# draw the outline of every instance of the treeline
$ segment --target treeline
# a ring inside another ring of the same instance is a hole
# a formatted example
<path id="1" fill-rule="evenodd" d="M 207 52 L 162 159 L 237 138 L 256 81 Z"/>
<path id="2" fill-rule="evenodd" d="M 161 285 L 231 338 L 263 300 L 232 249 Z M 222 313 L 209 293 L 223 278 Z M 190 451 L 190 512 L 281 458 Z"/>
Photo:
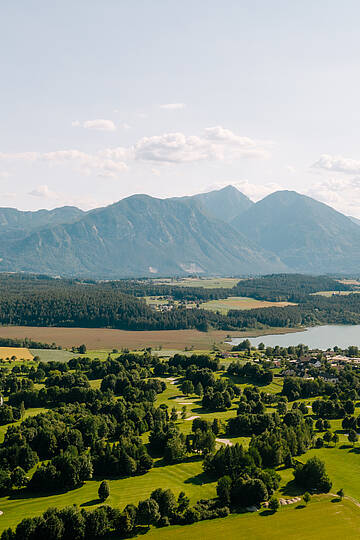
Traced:
<path id="1" fill-rule="evenodd" d="M 54 350 L 63 348 L 61 346 L 57 346 L 54 342 L 50 344 L 41 342 L 38 342 L 26 337 L 24 339 L 12 338 L 8 338 L 0 337 L 0 347 L 28 348 L 31 349 L 50 349 Z"/>
<path id="2" fill-rule="evenodd" d="M 321 291 L 336 291 L 353 290 L 352 286 L 341 283 L 335 279 L 325 276 L 315 276 L 299 274 L 273 274 L 258 278 L 239 281 L 232 291 L 232 296 L 242 296 L 253 297 L 260 300 L 277 301 L 302 302 L 307 295 Z"/>
<path id="3" fill-rule="evenodd" d="M 39 517 L 25 518 L 20 522 L 14 530 L 10 528 L 5 530 L 1 536 L 1 540 L 30 540 L 38 538 L 45 538 L 61 540 L 81 540 L 89 538 L 94 539 L 102 538 L 112 533 L 118 537 L 128 537 L 147 532 L 144 526 L 149 530 L 150 526 L 163 527 L 173 524 L 184 525 L 203 520 L 225 517 L 229 514 L 229 508 L 216 499 L 202 500 L 192 507 L 189 503 L 189 499 L 184 492 L 180 493 L 177 500 L 171 490 L 159 488 L 153 491 L 148 499 L 141 501 L 137 505 L 129 504 L 122 510 L 106 505 L 101 506 L 91 511 L 81 510 L 76 506 L 70 506 L 63 509 L 50 508 Z"/>

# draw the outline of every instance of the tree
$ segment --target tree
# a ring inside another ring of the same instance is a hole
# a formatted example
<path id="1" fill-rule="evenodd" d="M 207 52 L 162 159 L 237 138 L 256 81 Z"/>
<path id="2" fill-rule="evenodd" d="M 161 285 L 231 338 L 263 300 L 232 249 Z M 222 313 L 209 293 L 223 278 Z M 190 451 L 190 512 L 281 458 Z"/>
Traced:
<path id="1" fill-rule="evenodd" d="M 181 391 L 187 396 L 194 393 L 194 388 L 193 383 L 189 380 L 185 379 L 181 385 Z"/>
<path id="2" fill-rule="evenodd" d="M 40 537 L 42 532 L 44 538 L 46 538 L 49 540 L 63 540 L 64 532 L 64 525 L 58 514 L 58 510 L 55 508 L 49 508 L 43 515 L 44 523 L 43 521 L 40 527 Z"/>
<path id="3" fill-rule="evenodd" d="M 303 496 L 303 499 L 306 505 L 310 502 L 311 498 L 311 496 L 309 492 L 305 492 Z"/>
<path id="4" fill-rule="evenodd" d="M 204 392 L 203 387 L 201 383 L 202 382 L 198 382 L 195 388 L 195 393 L 200 397 L 202 396 Z"/>
<path id="5" fill-rule="evenodd" d="M 333 434 L 332 441 L 334 443 L 335 447 L 336 445 L 339 441 L 339 436 L 336 432 Z"/>
<path id="6" fill-rule="evenodd" d="M 181 415 L 181 417 L 183 420 L 186 419 L 187 409 L 186 410 L 186 405 L 183 405 Z"/>
<path id="7" fill-rule="evenodd" d="M 173 493 L 170 489 L 165 490 L 160 487 L 152 492 L 150 498 L 154 500 L 158 503 L 159 509 L 161 516 L 165 516 L 172 517 L 175 513 L 177 509 L 177 503 L 175 497 Z"/>
<path id="8" fill-rule="evenodd" d="M 324 429 L 324 423 L 322 419 L 320 418 L 316 421 L 315 426 L 318 431 L 323 431 Z"/>
<path id="9" fill-rule="evenodd" d="M 25 540 L 30 540 L 32 539 L 36 529 L 36 525 L 35 521 L 31 518 L 25 518 L 17 525 L 16 529 L 16 533 L 15 538 Z"/>
<path id="10" fill-rule="evenodd" d="M 85 354 L 87 350 L 87 349 L 85 344 L 83 344 L 78 347 L 78 352 L 81 354 Z"/>
<path id="11" fill-rule="evenodd" d="M 177 502 L 178 506 L 178 510 L 181 514 L 182 513 L 189 507 L 190 501 L 189 496 L 188 498 L 184 492 L 180 492 Z"/>
<path id="12" fill-rule="evenodd" d="M 221 504 L 224 506 L 229 506 L 231 501 L 231 488 L 232 482 L 230 477 L 228 476 L 223 476 L 223 477 L 219 479 L 217 486 L 217 495 L 219 499 Z"/>
<path id="13" fill-rule="evenodd" d="M 20 418 L 23 419 L 25 414 L 25 408 L 23 400 L 20 405 Z"/>
<path id="14" fill-rule="evenodd" d="M 299 464 L 294 472 L 295 480 L 297 484 L 307 489 L 315 489 L 321 492 L 325 492 L 326 493 L 330 491 L 332 484 L 327 474 L 326 475 L 325 463 L 315 456 L 307 460 L 306 464 Z"/>
<path id="15" fill-rule="evenodd" d="M 323 437 L 323 440 L 329 445 L 333 438 L 332 435 L 330 431 L 326 431 Z"/>
<path id="16" fill-rule="evenodd" d="M 85 513 L 86 517 L 86 529 L 85 538 L 97 538 L 103 536 L 109 532 L 110 525 L 108 515 L 105 507 L 98 507 L 94 511 Z"/>
<path id="17" fill-rule="evenodd" d="M 344 404 L 344 409 L 346 414 L 349 415 L 353 415 L 355 410 L 355 407 L 353 401 L 349 400 L 347 400 Z"/>
<path id="18" fill-rule="evenodd" d="M 212 423 L 211 428 L 213 432 L 216 436 L 220 433 L 221 429 L 221 422 L 218 418 L 214 418 L 213 422 Z"/>
<path id="19" fill-rule="evenodd" d="M 308 409 L 305 403 L 303 402 L 302 401 L 299 405 L 299 410 L 303 413 L 301 414 L 306 415 L 308 413 Z"/>
<path id="20" fill-rule="evenodd" d="M 274 496 L 270 498 L 269 505 L 268 504 L 269 509 L 273 511 L 274 513 L 279 509 L 280 505 L 279 500 L 275 497 Z"/>
<path id="21" fill-rule="evenodd" d="M 11 482 L 15 487 L 20 488 L 26 486 L 28 483 L 28 479 L 24 470 L 19 466 L 12 471 L 11 476 Z"/>
<path id="22" fill-rule="evenodd" d="M 355 444 L 358 440 L 358 436 L 355 430 L 351 429 L 349 432 L 348 437 L 349 442 L 353 444 L 353 447 Z"/>
<path id="23" fill-rule="evenodd" d="M 176 421 L 178 416 L 177 415 L 176 407 L 173 407 L 171 411 L 170 419 L 173 423 L 174 422 Z"/>
<path id="24" fill-rule="evenodd" d="M 341 488 L 337 493 L 337 494 L 339 497 L 341 501 L 343 499 L 345 494 L 343 488 Z"/>
<path id="25" fill-rule="evenodd" d="M 285 415 L 287 412 L 287 406 L 285 402 L 279 402 L 277 406 L 277 410 L 280 415 Z"/>
<path id="26" fill-rule="evenodd" d="M 150 529 L 150 524 L 156 524 L 159 520 L 161 516 L 158 503 L 154 499 L 150 498 L 139 502 L 137 516 L 137 520 L 139 524 L 147 525 Z"/>
<path id="27" fill-rule="evenodd" d="M 110 494 L 110 490 L 108 482 L 105 480 L 103 480 L 100 484 L 98 491 L 98 494 L 101 501 L 103 502 L 108 498 Z"/>

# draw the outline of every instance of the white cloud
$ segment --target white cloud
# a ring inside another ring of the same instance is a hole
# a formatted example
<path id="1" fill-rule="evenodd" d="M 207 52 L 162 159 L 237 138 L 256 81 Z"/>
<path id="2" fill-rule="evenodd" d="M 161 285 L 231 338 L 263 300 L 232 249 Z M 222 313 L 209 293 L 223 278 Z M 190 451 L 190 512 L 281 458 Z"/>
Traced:
<path id="1" fill-rule="evenodd" d="M 182 133 L 169 133 L 158 136 L 148 137 L 144 137 L 137 142 L 134 147 L 134 153 L 135 159 L 164 162 L 173 163 L 178 163 L 191 162 L 205 160 L 222 160 L 227 158 L 232 159 L 243 157 L 255 157 L 264 158 L 269 156 L 269 152 L 259 143 L 247 137 L 238 136 L 231 131 L 223 128 L 219 126 L 206 128 L 201 136 L 189 136 Z"/>
<path id="2" fill-rule="evenodd" d="M 97 119 L 93 120 L 88 120 L 83 123 L 83 127 L 87 129 L 90 129 L 104 131 L 115 131 L 116 127 L 113 121 L 111 120 L 100 119 Z"/>
<path id="3" fill-rule="evenodd" d="M 46 185 L 39 185 L 39 186 L 35 188 L 28 193 L 29 195 L 41 198 L 52 199 L 57 199 L 59 198 L 57 193 L 50 190 L 48 186 Z"/>
<path id="4" fill-rule="evenodd" d="M 186 107 L 185 103 L 167 103 L 169 104 L 164 104 L 160 105 L 160 108 L 166 110 L 178 110 L 183 109 Z"/>
<path id="5" fill-rule="evenodd" d="M 339 211 L 347 215 L 351 215 L 355 217 L 360 217 L 360 179 L 359 175 L 354 177 L 336 178 L 328 178 L 314 184 L 307 190 L 306 194 L 333 207 Z"/>
<path id="6" fill-rule="evenodd" d="M 76 168 L 76 170 L 85 174 L 96 174 L 97 176 L 116 177 L 128 169 L 128 164 L 134 161 L 157 162 L 157 167 L 171 163 L 175 164 L 188 163 L 200 161 L 235 160 L 248 157 L 265 158 L 269 156 L 268 150 L 264 147 L 267 143 L 256 141 L 247 137 L 240 136 L 220 126 L 205 128 L 201 135 L 187 135 L 183 133 L 167 133 L 156 136 L 142 138 L 130 146 L 106 148 L 90 153 L 75 149 L 56 150 L 48 152 L 34 152 L 0 153 L 0 161 L 21 162 L 39 162 L 47 163 L 52 166 L 59 165 L 69 165 Z"/>
<path id="7" fill-rule="evenodd" d="M 333 156 L 325 154 L 320 156 L 319 160 L 314 163 L 312 167 L 330 171 L 340 172 L 348 174 L 360 174 L 360 160 L 356 160 L 339 156 Z"/>
<path id="8" fill-rule="evenodd" d="M 85 174 L 95 174 L 98 176 L 115 177 L 129 168 L 120 156 L 125 156 L 123 149 L 116 148 L 97 152 L 99 153 L 91 154 L 74 149 L 64 150 L 59 150 L 51 152 L 29 152 L 8 154 L 0 153 L 0 160 L 11 161 L 45 162 L 50 165 L 63 164 L 73 164 L 81 172 Z"/>
<path id="9" fill-rule="evenodd" d="M 29 152 L 7 153 L 1 153 L 0 151 L 0 161 L 25 161 L 29 162 L 37 160 L 40 154 L 39 152 Z"/>
<path id="10" fill-rule="evenodd" d="M 80 126 L 86 129 L 104 131 L 116 131 L 116 126 L 112 120 L 100 119 L 97 119 L 93 120 L 89 120 L 85 121 L 82 123 L 78 120 L 73 121 L 71 124 L 74 127 L 80 127 Z"/>
<path id="11" fill-rule="evenodd" d="M 0 171 L 0 178 L 4 179 L 7 178 L 8 178 L 12 175 L 7 171 Z"/>
<path id="12" fill-rule="evenodd" d="M 148 118 L 148 114 L 146 113 L 140 112 L 135 115 L 140 119 L 144 119 Z"/>

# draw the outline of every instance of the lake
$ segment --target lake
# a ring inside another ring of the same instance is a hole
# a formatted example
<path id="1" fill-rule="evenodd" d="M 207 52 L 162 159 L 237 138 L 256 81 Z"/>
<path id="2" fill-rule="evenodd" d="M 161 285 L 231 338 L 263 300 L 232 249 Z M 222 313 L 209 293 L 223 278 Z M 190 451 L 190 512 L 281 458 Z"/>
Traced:
<path id="1" fill-rule="evenodd" d="M 248 338 L 253 346 L 255 346 L 262 342 L 267 346 L 273 347 L 277 345 L 286 347 L 292 345 L 305 344 L 311 349 L 319 348 L 325 350 L 336 345 L 343 349 L 347 348 L 350 345 L 355 345 L 360 347 L 360 325 L 326 325 L 322 326 L 312 327 L 302 331 L 283 334 L 269 335 L 265 335 L 257 337 L 250 337 L 244 336 L 240 338 L 233 338 L 230 344 L 235 345 Z"/>

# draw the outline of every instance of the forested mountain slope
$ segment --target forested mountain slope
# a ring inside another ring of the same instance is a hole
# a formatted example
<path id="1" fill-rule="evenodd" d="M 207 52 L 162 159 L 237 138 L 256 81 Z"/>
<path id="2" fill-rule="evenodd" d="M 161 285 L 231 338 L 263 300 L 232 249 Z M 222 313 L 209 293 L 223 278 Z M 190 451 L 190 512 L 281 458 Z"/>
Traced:
<path id="1" fill-rule="evenodd" d="M 274 253 L 289 267 L 293 270 L 320 273 L 342 272 L 347 273 L 358 271 L 360 264 L 360 228 L 347 217 L 326 205 L 311 198 L 292 191 L 279 191 L 268 196 L 254 205 L 236 218 L 231 223 L 240 233 L 245 235 L 249 240 Z"/>
<path id="2" fill-rule="evenodd" d="M 57 274 L 108 278 L 126 276 L 185 274 L 189 272 L 243 274 L 287 270 L 277 257 L 255 246 L 226 223 L 209 217 L 198 202 L 191 199 L 185 200 L 157 199 L 144 195 L 135 195 L 107 207 L 85 214 L 83 218 L 74 223 L 50 227 L 35 232 L 26 237 L 1 248 L 0 270 L 16 270 Z"/>

